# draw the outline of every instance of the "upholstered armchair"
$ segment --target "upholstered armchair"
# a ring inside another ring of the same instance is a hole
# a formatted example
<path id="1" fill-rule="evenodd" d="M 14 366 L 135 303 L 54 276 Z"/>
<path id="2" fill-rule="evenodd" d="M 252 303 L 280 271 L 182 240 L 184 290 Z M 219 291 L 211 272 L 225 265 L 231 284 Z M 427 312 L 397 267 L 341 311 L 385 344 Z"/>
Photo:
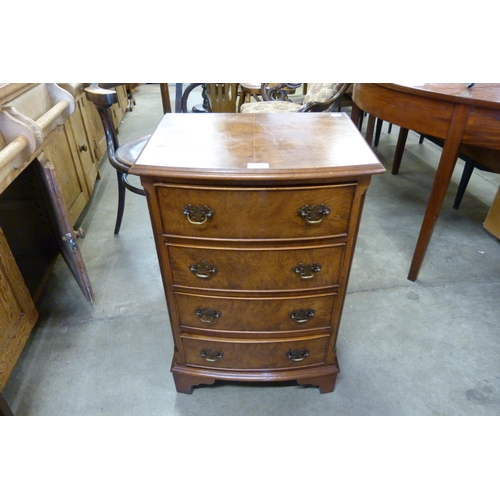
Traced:
<path id="1" fill-rule="evenodd" d="M 342 98 L 351 85 L 350 83 L 308 83 L 307 88 L 307 92 L 302 103 L 296 103 L 289 100 L 288 95 L 290 88 L 295 88 L 301 84 L 281 83 L 269 88 L 269 83 L 262 83 L 261 88 L 262 95 L 264 100 L 262 102 L 248 103 L 241 105 L 241 113 L 274 113 L 297 112 L 327 112 L 331 111 L 338 106 Z"/>

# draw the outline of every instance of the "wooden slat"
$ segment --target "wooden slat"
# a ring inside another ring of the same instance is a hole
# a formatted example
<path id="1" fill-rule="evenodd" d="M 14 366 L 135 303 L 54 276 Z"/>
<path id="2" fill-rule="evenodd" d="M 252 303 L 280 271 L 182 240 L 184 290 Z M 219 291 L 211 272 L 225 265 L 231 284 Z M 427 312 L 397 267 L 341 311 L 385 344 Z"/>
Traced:
<path id="1" fill-rule="evenodd" d="M 7 102 L 15 98 L 30 89 L 37 85 L 37 83 L 7 83 L 3 84 L 0 84 L 0 106 Z"/>

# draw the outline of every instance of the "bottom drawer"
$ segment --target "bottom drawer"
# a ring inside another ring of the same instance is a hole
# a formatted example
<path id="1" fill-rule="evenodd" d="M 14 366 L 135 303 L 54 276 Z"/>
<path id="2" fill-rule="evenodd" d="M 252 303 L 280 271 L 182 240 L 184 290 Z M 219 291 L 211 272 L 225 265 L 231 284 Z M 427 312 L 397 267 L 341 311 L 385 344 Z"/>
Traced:
<path id="1" fill-rule="evenodd" d="M 198 336 L 181 336 L 185 354 L 186 365 L 237 370 L 259 370 L 293 368 L 321 364 L 325 362 L 327 344 L 329 339 L 329 334 L 282 340 L 276 339 L 265 340 L 237 339 L 216 339 Z"/>

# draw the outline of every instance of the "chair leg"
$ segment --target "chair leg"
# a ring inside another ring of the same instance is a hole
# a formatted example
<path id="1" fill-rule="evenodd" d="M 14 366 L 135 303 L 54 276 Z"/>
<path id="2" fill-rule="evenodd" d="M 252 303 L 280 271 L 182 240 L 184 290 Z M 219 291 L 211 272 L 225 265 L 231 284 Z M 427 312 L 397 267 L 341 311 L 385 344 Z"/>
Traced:
<path id="1" fill-rule="evenodd" d="M 455 199 L 453 207 L 454 209 L 458 209 L 460 205 L 461 201 L 466 189 L 474 169 L 474 160 L 467 160 L 465 163 L 462 176 L 460 182 Z"/>
<path id="2" fill-rule="evenodd" d="M 377 118 L 376 122 L 376 126 L 374 143 L 374 147 L 378 147 L 379 139 L 380 139 L 383 122 L 384 121 L 379 118 Z"/>
<path id="3" fill-rule="evenodd" d="M 118 208 L 117 215 L 114 232 L 115 235 L 119 234 L 120 229 L 123 216 L 124 209 L 125 203 L 125 195 L 126 189 L 123 180 L 125 174 L 117 170 L 118 190 Z"/>

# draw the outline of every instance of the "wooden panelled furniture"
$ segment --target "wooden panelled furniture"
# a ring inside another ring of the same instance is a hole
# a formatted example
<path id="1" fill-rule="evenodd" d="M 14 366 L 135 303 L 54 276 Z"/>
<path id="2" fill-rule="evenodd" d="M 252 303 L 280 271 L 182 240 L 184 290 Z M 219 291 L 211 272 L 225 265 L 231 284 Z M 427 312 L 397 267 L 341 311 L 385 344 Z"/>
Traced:
<path id="1" fill-rule="evenodd" d="M 339 370 L 336 353 L 336 341 L 364 198 L 372 175 L 385 171 L 348 117 L 340 113 L 248 114 L 166 114 L 130 172 L 139 176 L 146 191 L 175 345 L 172 364 L 172 371 L 178 392 L 191 393 L 195 385 L 213 383 L 217 380 L 264 382 L 294 381 L 319 386 L 321 392 L 332 392 Z"/>
<path id="2" fill-rule="evenodd" d="M 443 140 L 443 150 L 437 170 L 408 275 L 409 280 L 416 281 L 447 191 L 458 156 L 461 152 L 481 163 L 490 166 L 489 157 L 499 157 L 500 143 L 500 83 L 467 85 L 458 83 L 432 83 L 412 86 L 395 84 L 356 83 L 354 86 L 352 118 L 355 123 L 359 121 L 362 111 L 406 129 L 411 130 Z"/>
<path id="3" fill-rule="evenodd" d="M 56 259 L 61 253 L 87 299 L 93 301 L 93 293 L 77 243 L 77 238 L 83 236 L 83 231 L 73 228 L 90 198 L 99 175 L 99 163 L 105 151 L 104 133 L 97 113 L 87 101 L 81 84 L 32 84 L 0 84 L 0 414 L 9 414 L 8 407 L 1 395 L 11 372 L 37 319 L 36 303 Z M 126 109 L 127 100 L 120 99 L 113 112 L 115 123 L 119 123 Z M 124 88 L 119 91 L 126 96 Z"/>

